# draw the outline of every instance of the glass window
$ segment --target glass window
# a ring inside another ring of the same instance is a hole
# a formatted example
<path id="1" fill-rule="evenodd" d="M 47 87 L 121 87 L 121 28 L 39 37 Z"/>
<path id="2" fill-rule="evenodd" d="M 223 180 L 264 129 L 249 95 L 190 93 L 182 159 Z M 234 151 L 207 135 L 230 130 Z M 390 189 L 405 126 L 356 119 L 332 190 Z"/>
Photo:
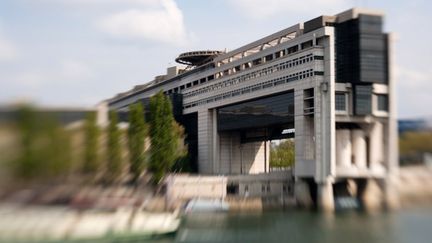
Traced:
<path id="1" fill-rule="evenodd" d="M 368 115 L 372 113 L 372 107 L 371 103 L 372 97 L 372 86 L 370 85 L 356 85 L 354 90 L 355 92 L 355 102 L 354 100 L 355 106 L 355 114 L 358 115 Z"/>
<path id="2" fill-rule="evenodd" d="M 289 124 L 293 124 L 294 120 L 294 92 L 290 92 L 243 102 L 233 105 L 226 106 L 218 109 L 218 115 L 217 119 L 219 131 L 245 129 Z M 256 88 L 252 88 L 253 91 Z"/>
<path id="3" fill-rule="evenodd" d="M 346 94 L 344 93 L 336 93 L 335 96 L 335 109 L 338 111 L 345 111 L 347 110 L 346 99 Z"/>
<path id="4" fill-rule="evenodd" d="M 388 96 L 386 95 L 377 95 L 377 107 L 379 111 L 388 111 Z"/>

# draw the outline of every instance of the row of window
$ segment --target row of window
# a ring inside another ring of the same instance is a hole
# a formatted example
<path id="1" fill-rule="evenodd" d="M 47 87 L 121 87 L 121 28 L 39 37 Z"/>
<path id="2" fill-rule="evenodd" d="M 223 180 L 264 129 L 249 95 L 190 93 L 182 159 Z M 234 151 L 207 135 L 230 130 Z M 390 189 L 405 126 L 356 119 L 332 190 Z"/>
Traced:
<path id="1" fill-rule="evenodd" d="M 338 111 L 347 111 L 347 105 L 348 101 L 347 96 L 348 98 L 347 93 L 341 92 L 336 92 L 335 97 L 335 110 Z M 388 111 L 388 95 L 384 94 L 378 94 L 376 95 L 377 99 L 377 110 L 380 111 Z M 365 104 L 358 104 L 361 105 L 366 105 L 366 106 L 370 107 L 371 105 L 371 101 L 364 101 Z M 370 109 L 372 108 L 367 108 Z"/>
<path id="2" fill-rule="evenodd" d="M 287 48 L 285 48 L 269 55 L 255 59 L 253 62 L 257 62 L 268 61 L 273 59 L 276 58 L 297 52 L 300 48 L 302 50 L 310 47 L 313 46 L 313 42 L 311 39 L 300 44 L 297 44 Z M 253 50 L 253 54 L 254 53 L 264 50 L 265 43 L 264 45 L 260 45 L 250 49 L 249 50 L 242 53 L 238 53 L 235 55 L 227 58 L 217 63 L 219 67 L 226 64 L 230 63 L 230 62 L 239 60 L 239 59 L 249 55 L 245 54 Z"/>
<path id="3" fill-rule="evenodd" d="M 295 53 L 299 50 L 298 45 L 294 46 L 280 50 L 272 54 L 267 55 L 253 60 L 253 61 L 241 64 L 232 68 L 227 69 L 223 71 L 194 81 L 169 90 L 165 91 L 165 94 L 177 93 L 187 88 L 193 87 L 193 86 L 206 83 L 206 82 L 226 76 L 234 74 L 243 70 L 246 70 L 253 67 L 279 58 L 288 55 Z M 304 49 L 308 48 L 312 46 L 312 41 L 308 41 L 301 44 L 301 48 Z M 318 60 L 323 60 L 323 57 L 321 56 Z"/>
<path id="4" fill-rule="evenodd" d="M 316 75 L 322 75 L 318 72 L 314 72 L 313 69 L 309 69 L 302 71 L 298 72 L 282 77 L 274 79 L 264 82 L 228 92 L 211 97 L 188 103 L 184 105 L 184 109 L 206 104 L 225 99 L 249 93 L 268 88 L 276 86 L 287 83 L 292 81 L 304 79 Z"/>
<path id="5" fill-rule="evenodd" d="M 184 98 L 188 98 L 191 97 L 212 91 L 247 81 L 251 79 L 257 78 L 274 73 L 275 72 L 310 62 L 313 60 L 322 60 L 323 56 L 313 56 L 312 53 L 304 56 L 300 57 L 281 63 L 265 68 L 249 73 L 239 76 L 235 78 L 226 80 L 222 82 L 212 85 L 184 94 Z"/>

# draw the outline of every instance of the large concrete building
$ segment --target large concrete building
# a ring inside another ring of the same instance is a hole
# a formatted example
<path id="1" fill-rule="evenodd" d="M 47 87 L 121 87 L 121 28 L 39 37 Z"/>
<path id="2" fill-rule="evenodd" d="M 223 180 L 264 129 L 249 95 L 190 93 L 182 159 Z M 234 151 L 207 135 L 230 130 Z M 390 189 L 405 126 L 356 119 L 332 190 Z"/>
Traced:
<path id="1" fill-rule="evenodd" d="M 333 16 L 321 16 L 290 27 L 229 52 L 205 51 L 184 53 L 177 58 L 178 62 L 189 65 L 185 70 L 175 67 L 169 68 L 166 75 L 159 76 L 147 84 L 138 86 L 107 101 L 109 108 L 126 111 L 129 104 L 136 102 L 147 103 L 149 98 L 160 90 L 171 97 L 176 117 L 186 128 L 189 150 L 197 172 L 204 174 L 244 174 L 265 173 L 269 171 L 269 140 L 284 138 L 295 138 L 295 160 L 294 176 L 297 183 L 307 182 L 310 188 L 314 188 L 317 203 L 323 207 L 333 207 L 333 194 L 337 193 L 338 184 L 349 179 L 356 181 L 358 190 L 365 187 L 364 182 L 375 180 L 385 194 L 390 194 L 389 180 L 397 168 L 397 134 L 391 66 L 391 36 L 383 31 L 383 14 L 375 11 L 352 9 Z"/>

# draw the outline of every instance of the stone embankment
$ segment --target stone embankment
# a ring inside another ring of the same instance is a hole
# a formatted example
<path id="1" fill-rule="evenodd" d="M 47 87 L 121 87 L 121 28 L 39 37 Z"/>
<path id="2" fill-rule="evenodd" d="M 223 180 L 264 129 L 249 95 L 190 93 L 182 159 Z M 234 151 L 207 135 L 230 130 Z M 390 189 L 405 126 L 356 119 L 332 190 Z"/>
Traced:
<path id="1" fill-rule="evenodd" d="M 39 241 L 60 241 L 80 239 L 100 239 L 106 237 L 120 238 L 124 237 L 129 238 L 136 235 L 143 237 L 173 232 L 178 228 L 180 221 L 176 213 L 166 211 L 165 197 L 153 195 L 153 192 L 145 188 L 126 186 L 88 186 L 78 189 L 74 186 L 60 185 L 42 189 L 23 189 L 10 194 L 0 202 L 0 242 L 7 242 L 16 241 L 20 242 Z"/>
<path id="2" fill-rule="evenodd" d="M 422 166 L 409 166 L 407 167 L 401 167 L 399 171 L 399 179 L 397 187 L 399 194 L 400 203 L 402 207 L 432 206 L 432 167 Z"/>

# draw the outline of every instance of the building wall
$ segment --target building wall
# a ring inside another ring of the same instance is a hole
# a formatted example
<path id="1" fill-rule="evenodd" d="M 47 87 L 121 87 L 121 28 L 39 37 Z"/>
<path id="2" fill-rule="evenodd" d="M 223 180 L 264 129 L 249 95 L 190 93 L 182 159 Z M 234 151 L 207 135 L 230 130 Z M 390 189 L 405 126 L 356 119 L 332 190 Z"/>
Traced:
<path id="1" fill-rule="evenodd" d="M 240 134 L 235 132 L 218 132 L 217 123 L 217 109 L 224 106 L 290 91 L 294 92 L 295 119 L 294 117 L 296 155 L 295 176 L 299 178 L 313 178 L 316 183 L 326 188 L 336 180 L 347 176 L 360 177 L 385 177 L 385 170 L 397 167 L 395 156 L 395 125 L 394 120 L 395 106 L 391 68 L 391 44 L 383 44 L 368 46 L 369 37 L 356 43 L 356 49 L 350 49 L 349 42 L 353 40 L 338 37 L 350 37 L 347 33 L 355 30 L 356 23 L 344 25 L 340 23 L 359 18 L 367 20 L 362 14 L 371 15 L 371 19 L 379 20 L 381 13 L 353 9 L 331 17 L 325 16 L 306 23 L 304 30 L 302 23 L 293 26 L 227 53 L 217 56 L 212 63 L 213 67 L 199 67 L 189 73 L 179 75 L 170 80 L 111 103 L 110 108 L 121 109 L 128 104 L 149 96 L 162 88 L 166 93 L 175 92 L 177 88 L 184 86 L 179 92 L 183 95 L 183 114 L 198 113 L 198 149 L 199 173 L 210 174 L 259 173 L 267 170 L 263 153 L 265 144 L 263 142 L 241 143 Z M 366 56 L 369 46 L 374 54 L 389 51 L 384 63 L 388 66 L 376 71 L 369 65 L 359 61 Z M 346 111 L 336 111 L 335 106 L 335 92 L 346 93 Z M 389 100 L 389 112 L 378 111 L 377 106 L 378 95 L 387 95 Z M 342 65 L 337 57 L 349 58 L 351 52 L 359 56 L 351 59 L 360 62 L 347 65 Z M 381 33 L 375 25 L 373 32 L 381 42 L 385 37 L 390 42 L 390 37 Z M 367 21 L 360 22 L 358 26 L 364 33 L 354 33 L 360 38 L 371 30 L 362 28 Z M 358 71 L 374 72 L 374 75 L 351 75 Z M 293 48 L 297 51 L 290 53 Z M 352 73 L 350 68 L 356 69 Z"/>
<path id="2" fill-rule="evenodd" d="M 196 198 L 204 198 L 223 199 L 228 196 L 235 197 L 266 197 L 293 196 L 294 183 L 291 171 L 283 171 L 281 172 L 273 172 L 265 174 L 245 175 L 215 176 L 209 176 L 171 175 L 165 180 L 167 187 L 168 197 L 172 200 L 180 199 L 181 200 L 186 200 Z M 231 192 L 227 191 L 227 188 L 232 186 L 236 187 L 236 192 Z"/>
<path id="3" fill-rule="evenodd" d="M 220 169 L 219 174 L 254 174 L 269 172 L 270 146 L 270 142 L 255 142 L 241 143 L 240 138 L 240 132 L 221 132 L 219 135 L 220 143 L 219 152 L 220 154 L 219 159 Z"/>

